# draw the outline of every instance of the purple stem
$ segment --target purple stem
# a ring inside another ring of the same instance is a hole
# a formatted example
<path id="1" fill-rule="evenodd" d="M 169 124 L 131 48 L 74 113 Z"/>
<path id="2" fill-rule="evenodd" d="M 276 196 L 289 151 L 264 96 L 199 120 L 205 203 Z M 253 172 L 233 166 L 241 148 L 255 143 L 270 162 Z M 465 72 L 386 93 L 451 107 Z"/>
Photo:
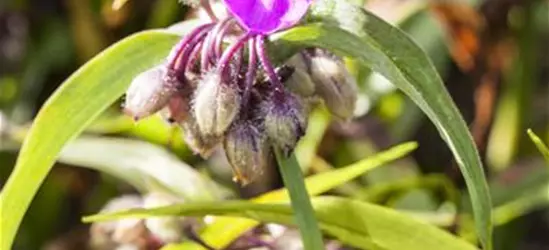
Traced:
<path id="1" fill-rule="evenodd" d="M 243 66 L 244 62 L 244 49 L 240 49 L 234 56 L 235 60 L 235 71 L 238 76 L 242 71 Z M 243 43 L 242 47 L 246 46 Z"/>
<path id="2" fill-rule="evenodd" d="M 256 77 L 257 63 L 257 52 L 255 47 L 256 37 L 254 37 L 249 40 L 249 54 L 248 67 L 246 75 L 245 84 L 245 89 L 243 95 L 243 99 L 242 104 L 244 105 L 248 105 L 248 101 L 251 89 L 254 83 L 255 77 Z"/>
<path id="3" fill-rule="evenodd" d="M 219 72 L 223 75 L 228 67 L 230 61 L 233 57 L 235 53 L 243 47 L 244 43 L 250 39 L 251 35 L 249 33 L 242 36 L 234 43 L 229 46 L 224 52 L 219 61 L 218 68 Z"/>
<path id="4" fill-rule="evenodd" d="M 276 94 L 276 93 L 280 94 L 283 93 L 284 86 L 283 85 L 275 71 L 273 66 L 270 61 L 269 56 L 268 58 L 267 51 L 265 45 L 265 41 L 266 37 L 264 35 L 260 35 L 256 41 L 256 48 L 259 58 L 264 70 L 266 71 L 267 76 L 268 76 Z"/>
<path id="5" fill-rule="evenodd" d="M 188 45 L 181 56 L 181 60 L 180 60 L 179 64 L 174 67 L 175 73 L 178 77 L 180 81 L 183 81 L 185 78 L 184 74 L 188 67 L 190 60 L 191 62 L 193 52 L 197 46 L 198 45 L 202 42 L 207 34 L 207 30 L 195 36 L 188 44 Z"/>
<path id="6" fill-rule="evenodd" d="M 227 23 L 230 19 L 231 18 L 227 18 L 217 23 L 213 28 L 206 38 L 204 42 L 204 46 L 202 47 L 201 70 L 204 72 L 208 71 L 209 65 L 212 61 L 212 51 L 214 47 L 216 41 L 216 37 L 217 35 L 220 31 Z"/>
<path id="7" fill-rule="evenodd" d="M 189 64 L 188 62 L 185 70 L 189 70 L 189 68 L 191 68 L 191 70 L 193 70 L 195 69 L 190 67 L 192 67 L 193 66 L 193 62 L 194 62 L 199 59 L 200 53 L 203 47 L 204 45 L 205 47 L 204 41 L 196 46 L 195 47 L 192 51 L 189 57 Z"/>
<path id="8" fill-rule="evenodd" d="M 214 51 L 214 56 L 217 58 L 221 57 L 223 41 L 228 31 L 234 22 L 234 19 L 231 18 L 225 23 L 224 24 L 216 34 L 215 40 Z"/>
<path id="9" fill-rule="evenodd" d="M 189 34 L 184 37 L 176 46 L 174 46 L 168 57 L 168 69 L 174 69 L 178 59 L 180 56 L 184 51 L 188 44 L 192 41 L 194 37 L 200 34 L 206 30 L 208 30 L 214 25 L 211 23 L 209 24 L 205 24 L 200 26 L 195 29 Z"/>

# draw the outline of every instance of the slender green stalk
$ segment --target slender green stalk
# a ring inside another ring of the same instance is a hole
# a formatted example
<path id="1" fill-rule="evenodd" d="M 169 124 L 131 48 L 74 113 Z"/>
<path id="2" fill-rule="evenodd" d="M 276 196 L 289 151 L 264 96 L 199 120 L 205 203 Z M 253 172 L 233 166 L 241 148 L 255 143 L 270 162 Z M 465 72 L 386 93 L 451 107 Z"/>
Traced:
<path id="1" fill-rule="evenodd" d="M 324 245 L 314 211 L 306 189 L 302 172 L 300 167 L 294 154 L 293 154 L 288 158 L 284 157 L 280 150 L 274 149 L 281 174 L 285 185 L 288 190 L 295 216 L 295 220 L 300 230 L 301 235 L 305 250 L 317 250 L 324 249 Z"/>

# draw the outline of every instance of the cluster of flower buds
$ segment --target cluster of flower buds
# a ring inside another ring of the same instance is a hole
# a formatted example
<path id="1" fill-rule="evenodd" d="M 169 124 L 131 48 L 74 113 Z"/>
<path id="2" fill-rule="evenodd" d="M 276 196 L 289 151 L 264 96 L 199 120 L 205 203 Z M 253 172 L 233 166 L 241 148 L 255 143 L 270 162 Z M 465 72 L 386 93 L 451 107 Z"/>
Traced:
<path id="1" fill-rule="evenodd" d="M 276 147 L 288 156 L 306 131 L 308 114 L 315 103 L 322 99 L 333 115 L 347 120 L 352 116 L 356 99 L 356 84 L 340 59 L 334 55 L 319 49 L 307 49 L 297 54 L 281 66 L 275 69 L 267 56 L 265 45 L 265 36 L 244 31 L 231 17 L 220 21 L 200 26 L 182 39 L 174 48 L 164 63 L 142 73 L 135 78 L 127 92 L 124 108 L 126 112 L 137 120 L 159 112 L 169 121 L 180 126 L 183 130 L 186 143 L 198 154 L 207 158 L 216 146 L 222 144 L 237 181 L 244 185 L 251 181 L 273 163 L 272 147 Z M 223 47 L 226 42 L 231 44 L 227 47 Z"/>

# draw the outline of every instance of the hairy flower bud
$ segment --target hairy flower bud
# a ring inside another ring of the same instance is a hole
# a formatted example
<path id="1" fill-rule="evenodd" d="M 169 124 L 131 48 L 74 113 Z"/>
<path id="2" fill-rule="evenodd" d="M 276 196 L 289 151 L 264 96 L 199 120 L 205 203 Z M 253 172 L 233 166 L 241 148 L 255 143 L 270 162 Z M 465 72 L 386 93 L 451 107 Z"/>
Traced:
<path id="1" fill-rule="evenodd" d="M 357 85 L 355 80 L 348 71 L 342 62 L 332 57 L 324 55 L 319 56 L 315 56 L 311 58 L 310 67 L 311 75 L 316 87 L 317 94 L 322 97 L 329 110 L 335 115 L 343 119 L 350 119 L 353 115 L 357 99 Z"/>
<path id="2" fill-rule="evenodd" d="M 288 92 L 285 92 L 280 95 L 274 94 L 271 101 L 267 102 L 265 106 L 266 111 L 265 122 L 265 130 L 272 143 L 283 151 L 287 156 L 292 152 L 300 138 L 304 135 L 307 124 L 307 111 L 299 99 Z"/>
<path id="3" fill-rule="evenodd" d="M 202 134 L 193 116 L 189 115 L 186 120 L 181 123 L 180 124 L 183 130 L 184 139 L 187 145 L 192 149 L 194 153 L 198 154 L 204 158 L 208 158 L 212 153 L 217 145 L 221 142 L 222 138 L 221 136 L 216 136 L 206 135 Z"/>
<path id="4" fill-rule="evenodd" d="M 310 75 L 305 71 L 299 68 L 295 68 L 293 73 L 286 82 L 284 82 L 285 86 L 291 91 L 303 97 L 312 97 L 315 93 L 315 88 L 314 84 L 311 79 Z"/>
<path id="5" fill-rule="evenodd" d="M 194 101 L 194 112 L 197 124 L 202 134 L 210 136 L 222 136 L 231 124 L 238 113 L 240 105 L 241 99 L 237 89 L 231 84 L 222 82 L 221 75 L 214 71 L 206 74 L 197 89 Z"/>
<path id="6" fill-rule="evenodd" d="M 286 88 L 292 92 L 300 96 L 305 97 L 312 97 L 315 93 L 315 86 L 306 70 L 301 68 L 287 65 L 277 68 L 277 73 L 280 77 Z"/>
<path id="7" fill-rule="evenodd" d="M 168 76 L 165 65 L 160 65 L 143 72 L 134 78 L 126 94 L 124 109 L 125 112 L 137 120 L 152 115 L 166 106 L 172 96 L 176 93 L 179 82 L 173 77 Z"/>
<path id="8" fill-rule="evenodd" d="M 249 120 L 242 120 L 235 123 L 231 128 L 224 141 L 224 147 L 227 158 L 233 170 L 235 182 L 236 180 L 243 186 L 248 184 L 261 175 L 268 166 L 270 162 L 270 157 L 271 157 L 267 140 L 262 134 L 259 127 Z"/>

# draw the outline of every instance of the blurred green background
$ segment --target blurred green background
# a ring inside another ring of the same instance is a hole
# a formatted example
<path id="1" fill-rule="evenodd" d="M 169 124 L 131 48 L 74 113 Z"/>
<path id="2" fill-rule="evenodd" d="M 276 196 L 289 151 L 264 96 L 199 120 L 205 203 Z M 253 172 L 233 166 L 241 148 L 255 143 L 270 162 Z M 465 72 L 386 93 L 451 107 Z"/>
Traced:
<path id="1" fill-rule="evenodd" d="M 439 1 L 403 0 L 371 0 L 365 2 L 365 7 L 406 31 L 431 57 L 451 94 L 469 125 L 486 167 L 495 209 L 495 249 L 549 250 L 549 168 L 525 132 L 529 127 L 545 141 L 549 139 L 549 1 L 533 0 Z M 19 233 L 15 249 L 87 249 L 90 227 L 79 222 L 82 215 L 96 212 L 111 199 L 120 195 L 138 192 L 140 187 L 158 186 L 136 176 L 130 184 L 119 179 L 132 179 L 123 169 L 137 168 L 154 176 L 167 167 L 178 168 L 182 172 L 174 173 L 183 189 L 204 200 L 241 197 L 248 198 L 282 186 L 277 170 L 266 174 L 260 182 L 242 189 L 231 181 L 231 173 L 222 153 L 204 161 L 191 154 L 179 137 L 179 132 L 170 128 L 156 117 L 136 124 L 121 114 L 119 106 L 114 107 L 89 128 L 85 136 L 68 146 L 32 204 Z M 162 28 L 198 15 L 174 0 L 132 0 L 128 1 L 96 0 L 9 0 L 0 2 L 0 183 L 4 183 L 11 171 L 26 130 L 40 107 L 64 79 L 99 52 L 126 36 L 144 29 Z M 448 214 L 454 214 L 441 223 L 451 231 L 470 239 L 472 221 L 455 210 L 467 210 L 467 197 L 460 172 L 449 151 L 433 126 L 415 105 L 381 76 L 361 70 L 355 70 L 360 88 L 355 120 L 347 123 L 333 121 L 329 123 L 324 112 L 312 117 L 311 125 L 317 133 L 309 138 L 313 152 L 318 145 L 317 156 L 305 171 L 315 173 L 348 165 L 403 141 L 417 141 L 420 147 L 409 157 L 376 170 L 334 191 L 335 195 L 346 195 L 404 210 Z"/>

